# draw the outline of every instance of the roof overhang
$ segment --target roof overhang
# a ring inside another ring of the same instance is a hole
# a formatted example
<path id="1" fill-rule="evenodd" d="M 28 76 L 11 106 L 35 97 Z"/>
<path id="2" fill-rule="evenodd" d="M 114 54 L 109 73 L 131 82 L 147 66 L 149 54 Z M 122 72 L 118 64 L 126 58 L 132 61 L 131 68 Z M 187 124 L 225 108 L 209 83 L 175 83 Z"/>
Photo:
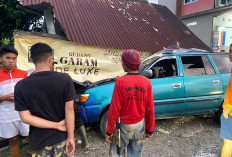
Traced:
<path id="1" fill-rule="evenodd" d="M 140 51 L 151 52 L 156 52 L 161 50 L 162 48 L 174 43 L 174 42 L 179 41 L 183 47 L 187 48 L 196 47 L 203 49 L 211 49 L 201 41 L 172 13 L 166 7 L 158 5 L 145 4 L 116 0 L 103 0 L 105 1 L 98 0 L 94 1 L 90 0 L 77 0 L 79 1 L 67 0 L 58 1 L 56 0 L 37 0 L 35 1 L 21 0 L 21 4 L 23 8 L 36 13 L 43 14 L 49 5 L 53 6 L 53 16 L 60 24 L 64 28 L 63 31 L 69 40 L 82 44 L 98 46 L 111 48 L 124 49 L 132 48 Z M 128 38 L 132 38 L 134 40 L 128 40 Z M 105 11 L 98 11 L 103 10 Z"/>
<path id="2" fill-rule="evenodd" d="M 49 8 L 54 8 L 49 4 L 51 3 L 42 2 L 42 3 L 34 5 L 27 6 L 23 5 L 17 5 L 17 8 L 21 9 L 27 12 L 30 12 L 35 14 L 42 15 L 44 14 L 44 10 L 48 9 Z"/>

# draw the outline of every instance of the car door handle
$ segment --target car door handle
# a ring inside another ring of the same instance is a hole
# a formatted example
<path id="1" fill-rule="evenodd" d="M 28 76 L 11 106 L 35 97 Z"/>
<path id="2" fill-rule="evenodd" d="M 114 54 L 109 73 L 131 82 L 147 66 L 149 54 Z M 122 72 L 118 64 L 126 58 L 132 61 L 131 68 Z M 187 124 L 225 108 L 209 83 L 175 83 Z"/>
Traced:
<path id="1" fill-rule="evenodd" d="M 172 87 L 175 88 L 181 88 L 181 83 L 176 83 L 172 84 Z"/>
<path id="2" fill-rule="evenodd" d="M 217 85 L 221 82 L 218 80 L 213 80 L 212 83 L 213 85 Z"/>

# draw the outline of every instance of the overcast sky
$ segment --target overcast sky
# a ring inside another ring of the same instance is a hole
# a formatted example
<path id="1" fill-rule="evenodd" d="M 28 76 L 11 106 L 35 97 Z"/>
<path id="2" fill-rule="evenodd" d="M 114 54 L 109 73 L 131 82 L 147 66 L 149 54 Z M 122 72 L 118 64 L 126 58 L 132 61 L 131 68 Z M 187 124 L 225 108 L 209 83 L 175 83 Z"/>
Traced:
<path id="1" fill-rule="evenodd" d="M 150 3 L 154 3 L 157 4 L 158 2 L 158 0 L 149 0 Z"/>

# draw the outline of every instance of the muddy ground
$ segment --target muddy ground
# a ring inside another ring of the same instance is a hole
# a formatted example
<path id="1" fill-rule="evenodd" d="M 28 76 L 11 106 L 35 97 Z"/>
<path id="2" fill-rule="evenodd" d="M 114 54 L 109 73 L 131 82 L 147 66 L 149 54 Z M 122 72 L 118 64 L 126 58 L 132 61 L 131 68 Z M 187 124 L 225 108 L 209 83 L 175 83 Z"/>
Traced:
<path id="1" fill-rule="evenodd" d="M 220 124 L 212 118 L 208 117 L 194 116 L 188 117 L 182 117 L 173 119 L 161 120 L 156 120 L 156 126 L 155 133 L 152 139 L 145 139 L 145 145 L 142 154 L 143 157 L 219 157 L 223 142 L 223 141 L 220 137 Z M 88 131 L 87 134 L 91 148 L 87 150 L 80 148 L 80 143 L 77 147 L 76 157 L 108 157 L 109 144 L 106 144 L 97 127 L 94 127 Z"/>

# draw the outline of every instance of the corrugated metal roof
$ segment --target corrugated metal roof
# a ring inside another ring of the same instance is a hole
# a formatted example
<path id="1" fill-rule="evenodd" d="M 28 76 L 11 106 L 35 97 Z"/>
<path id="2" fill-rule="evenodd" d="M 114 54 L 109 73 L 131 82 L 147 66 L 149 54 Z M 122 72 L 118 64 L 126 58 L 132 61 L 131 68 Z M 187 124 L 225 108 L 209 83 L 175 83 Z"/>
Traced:
<path id="1" fill-rule="evenodd" d="M 74 42 L 90 45 L 100 46 L 109 48 L 126 49 L 136 49 L 140 51 L 157 52 L 165 47 L 167 47 L 178 41 L 183 48 L 196 48 L 210 50 L 209 47 L 193 34 L 181 21 L 164 6 L 141 3 L 129 2 L 130 1 L 108 0 L 21 0 L 23 6 L 39 9 L 40 4 L 44 2 L 49 3 L 54 9 L 54 17 L 61 23 L 64 28 L 68 39 Z"/>

